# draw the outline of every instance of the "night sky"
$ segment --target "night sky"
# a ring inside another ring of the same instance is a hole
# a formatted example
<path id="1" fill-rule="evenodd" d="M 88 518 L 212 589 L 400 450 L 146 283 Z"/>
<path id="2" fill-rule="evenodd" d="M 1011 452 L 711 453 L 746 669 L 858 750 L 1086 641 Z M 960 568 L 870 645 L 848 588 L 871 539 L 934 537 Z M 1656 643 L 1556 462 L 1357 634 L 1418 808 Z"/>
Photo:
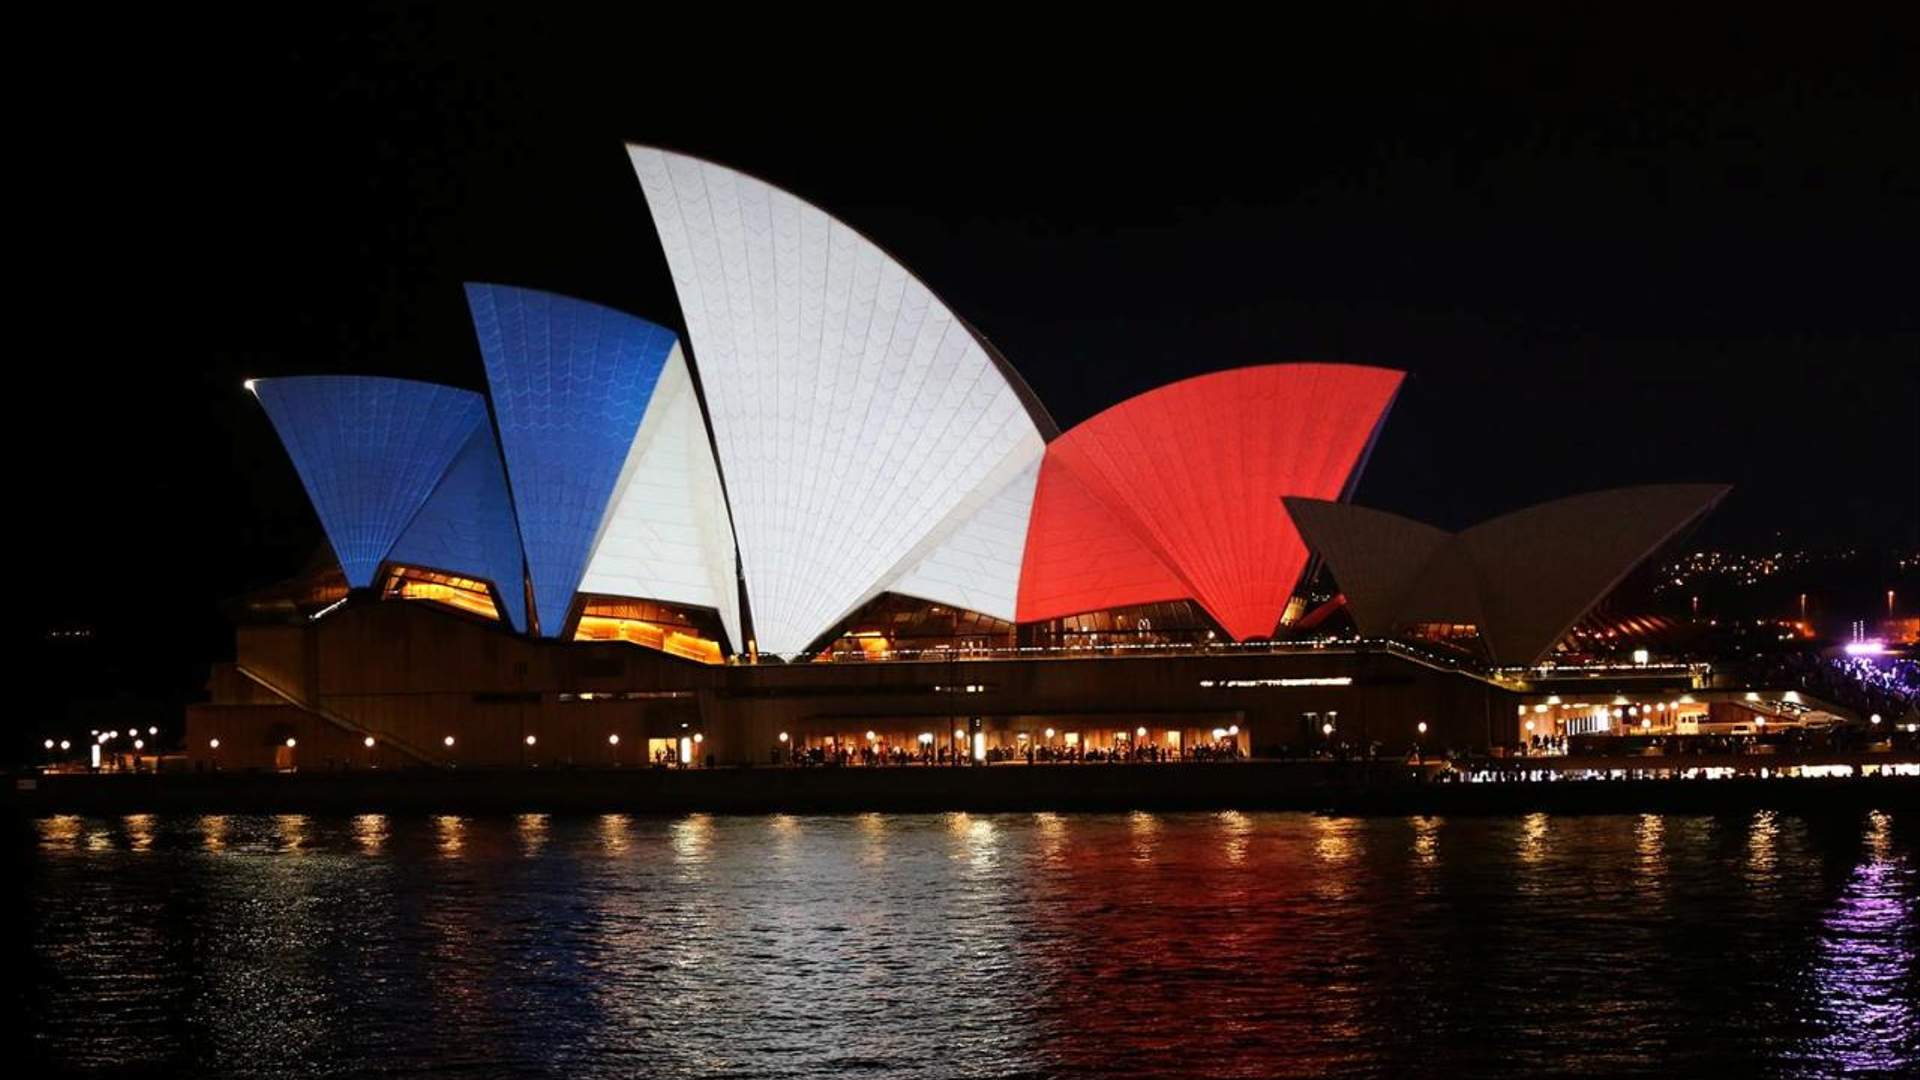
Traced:
<path id="1" fill-rule="evenodd" d="M 216 601 L 295 570 L 321 537 L 293 471 L 242 378 L 358 371 L 483 386 L 459 283 L 476 278 L 570 293 L 679 328 L 681 319 L 623 139 L 690 151 L 757 174 L 822 206 L 887 247 L 1002 350 L 1065 427 L 1160 382 L 1226 367 L 1289 360 L 1362 361 L 1411 371 L 1356 498 L 1453 528 L 1543 499 L 1619 484 L 1707 479 L 1737 486 L 1702 536 L 1730 545 L 1920 545 L 1920 102 L 1906 27 L 1839 26 L 1766 35 L 1717 24 L 1577 30 L 1421 23 L 1281 30 L 1232 47 L 1144 26 L 1145 41 L 1015 45 L 1015 28 L 943 52 L 903 25 L 892 47 L 747 38 L 746 27 L 513 25 L 458 10 L 328 11 L 334 23 L 123 26 L 105 42 L 64 24 L 22 35 L 69 59 L 64 75 L 19 100 L 12 170 L 33 196 L 14 205 L 32 286 L 16 298 L 15 361 L 44 381 L 23 451 L 40 527 L 30 538 L 32 633 L 64 621 L 126 623 L 130 588 L 148 633 L 164 611 L 178 617 L 156 662 L 180 667 L 226 648 Z"/>

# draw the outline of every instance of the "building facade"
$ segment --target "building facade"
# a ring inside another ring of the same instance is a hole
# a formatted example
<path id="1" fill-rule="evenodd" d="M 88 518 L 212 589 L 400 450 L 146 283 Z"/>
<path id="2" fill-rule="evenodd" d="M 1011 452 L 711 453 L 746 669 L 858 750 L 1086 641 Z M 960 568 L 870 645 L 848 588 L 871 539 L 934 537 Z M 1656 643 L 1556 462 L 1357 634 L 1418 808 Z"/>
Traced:
<path id="1" fill-rule="evenodd" d="M 1487 677 L 1473 654 L 1402 641 L 1406 611 L 1477 625 L 1481 660 L 1509 661 L 1550 623 L 1563 635 L 1598 595 L 1687 519 L 1674 508 L 1694 496 L 1607 498 L 1599 508 L 1551 513 L 1556 542 L 1611 535 L 1567 572 L 1519 590 L 1455 588 L 1485 529 L 1443 544 L 1445 534 L 1344 506 L 1404 378 L 1401 372 L 1353 364 L 1277 363 L 1205 374 L 1142 393 L 1062 433 L 1007 360 L 897 261 L 849 226 L 793 195 L 721 165 L 651 148 L 628 148 L 672 275 L 688 335 L 588 301 L 496 283 L 467 285 L 485 392 L 369 375 L 250 380 L 309 496 L 332 552 L 312 573 L 236 603 L 237 661 L 216 671 L 210 702 L 191 713 L 188 750 L 200 763 L 230 766 L 750 764 L 850 753 L 925 760 L 1286 753 L 1342 748 L 1484 747 L 1517 740 L 1513 688 Z M 1348 620 L 1363 634 L 1308 636 L 1348 599 L 1314 609 L 1301 587 L 1319 555 L 1353 580 Z M 1522 614 L 1472 617 L 1522 593 L 1535 601 Z M 1596 532 L 1595 513 L 1640 526 Z"/>

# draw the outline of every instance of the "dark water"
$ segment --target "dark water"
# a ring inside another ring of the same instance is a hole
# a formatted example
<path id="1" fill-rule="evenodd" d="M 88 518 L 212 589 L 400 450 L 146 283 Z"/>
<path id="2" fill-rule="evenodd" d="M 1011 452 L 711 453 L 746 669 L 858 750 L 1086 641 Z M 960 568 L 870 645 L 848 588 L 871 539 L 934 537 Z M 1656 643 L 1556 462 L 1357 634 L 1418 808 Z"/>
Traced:
<path id="1" fill-rule="evenodd" d="M 203 1076 L 401 1073 L 590 1077 L 771 1076 L 1706 1074 L 1807 1076 L 1920 1075 L 1920 823 L 1910 815 L 1384 819 L 1229 813 L 1184 815 L 567 818 L 62 817 L 33 822 L 21 845 L 16 946 L 8 963 L 36 1072 L 103 1070 Z"/>

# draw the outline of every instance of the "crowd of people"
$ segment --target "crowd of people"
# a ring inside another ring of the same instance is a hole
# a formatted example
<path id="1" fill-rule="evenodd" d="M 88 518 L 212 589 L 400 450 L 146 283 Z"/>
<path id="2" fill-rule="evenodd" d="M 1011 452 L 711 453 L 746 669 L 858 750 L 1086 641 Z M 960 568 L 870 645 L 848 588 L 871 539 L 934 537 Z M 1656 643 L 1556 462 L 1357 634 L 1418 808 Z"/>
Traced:
<path id="1" fill-rule="evenodd" d="M 1902 724 L 1920 721 L 1920 660 L 1899 657 L 1849 656 L 1826 657 L 1804 652 L 1780 655 L 1758 670 L 1745 673 L 1748 679 L 1761 686 L 1798 689 L 1851 710 L 1862 716 L 1881 715 L 1887 724 Z"/>
<path id="2" fill-rule="evenodd" d="M 1037 744 L 1031 741 L 1013 746 L 993 746 L 984 750 L 984 763 L 1067 764 L 1099 764 L 1237 761 L 1245 757 L 1236 740 L 1228 739 L 1178 748 L 1147 742 L 1118 742 L 1109 748 Z M 858 745 L 848 741 L 810 746 L 777 747 L 770 752 L 771 762 L 811 767 L 956 766 L 969 764 L 972 759 L 965 749 L 923 743 L 911 748 L 870 740 Z"/>

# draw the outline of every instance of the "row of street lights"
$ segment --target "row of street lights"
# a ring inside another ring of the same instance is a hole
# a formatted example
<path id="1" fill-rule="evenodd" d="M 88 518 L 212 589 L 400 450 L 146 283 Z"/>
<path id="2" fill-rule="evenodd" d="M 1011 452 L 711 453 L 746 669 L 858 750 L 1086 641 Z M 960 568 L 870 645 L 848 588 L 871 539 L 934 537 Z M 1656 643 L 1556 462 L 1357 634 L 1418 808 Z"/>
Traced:
<path id="1" fill-rule="evenodd" d="M 1320 729 L 1323 736 L 1331 737 L 1337 729 L 1336 725 L 1338 710 L 1329 710 L 1326 714 L 1327 720 L 1321 725 Z M 1423 720 L 1416 723 L 1415 730 L 1418 735 L 1423 736 L 1430 730 L 1427 722 Z M 1310 711 L 1303 714 L 1310 723 L 1319 713 Z"/>
<path id="2" fill-rule="evenodd" d="M 363 745 L 369 752 L 377 747 L 377 738 L 372 735 L 365 735 L 362 741 Z M 448 734 L 442 740 L 443 746 L 451 751 L 456 745 L 457 741 L 454 735 Z M 524 736 L 524 744 L 530 748 L 537 746 L 538 736 L 530 733 Z M 613 733 L 608 736 L 607 742 L 610 747 L 618 747 L 621 741 L 619 733 Z M 221 747 L 221 740 L 217 737 L 213 737 L 208 740 L 208 749 L 216 751 Z M 283 741 L 287 749 L 296 749 L 298 745 L 297 737 L 290 736 Z M 690 742 L 695 745 L 704 743 L 704 733 L 692 733 Z M 47 745 L 50 750 L 54 744 L 48 739 Z M 136 741 L 136 749 L 145 744 Z M 67 744 L 63 742 L 61 746 L 64 750 Z M 102 742 L 106 741 L 106 737 L 102 736 Z"/>

